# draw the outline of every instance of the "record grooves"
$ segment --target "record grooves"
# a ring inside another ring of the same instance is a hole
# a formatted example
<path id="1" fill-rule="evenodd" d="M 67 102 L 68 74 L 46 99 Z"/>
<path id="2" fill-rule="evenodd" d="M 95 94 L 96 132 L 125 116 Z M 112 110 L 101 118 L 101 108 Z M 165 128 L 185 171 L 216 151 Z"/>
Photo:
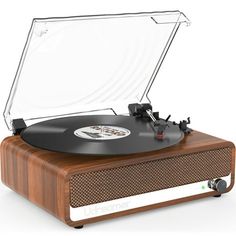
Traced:
<path id="1" fill-rule="evenodd" d="M 23 140 L 35 147 L 41 148 L 52 151 L 56 151 L 68 153 L 87 155 L 122 155 L 148 152 L 162 149 L 163 148 L 171 146 L 180 142 L 184 136 L 183 132 L 175 125 L 170 122 L 168 127 L 165 132 L 165 138 L 162 140 L 157 140 L 150 122 L 147 122 L 137 118 L 128 116 L 100 115 L 93 115 L 89 116 L 78 116 L 54 119 L 41 122 L 28 127 L 20 133 Z"/>

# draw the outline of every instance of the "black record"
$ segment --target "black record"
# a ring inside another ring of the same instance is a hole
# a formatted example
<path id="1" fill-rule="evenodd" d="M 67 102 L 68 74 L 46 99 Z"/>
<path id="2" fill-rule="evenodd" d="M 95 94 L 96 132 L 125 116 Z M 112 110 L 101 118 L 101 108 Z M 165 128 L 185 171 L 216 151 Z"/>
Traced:
<path id="1" fill-rule="evenodd" d="M 183 132 L 179 130 L 178 126 L 169 122 L 169 126 L 165 131 L 165 135 L 163 140 L 157 140 L 156 136 L 153 130 L 152 123 L 144 120 L 129 116 L 101 115 L 92 115 L 88 116 L 78 116 L 54 119 L 41 122 L 30 126 L 21 132 L 22 139 L 31 145 L 40 148 L 52 151 L 56 151 L 68 153 L 88 155 L 121 155 L 148 152 L 158 150 L 174 145 L 180 142 L 184 136 Z"/>

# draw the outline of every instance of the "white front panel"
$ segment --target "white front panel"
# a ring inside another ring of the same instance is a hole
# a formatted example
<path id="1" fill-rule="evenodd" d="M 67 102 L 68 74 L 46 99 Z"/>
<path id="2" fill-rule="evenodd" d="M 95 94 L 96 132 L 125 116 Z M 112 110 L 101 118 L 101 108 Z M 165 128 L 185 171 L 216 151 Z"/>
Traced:
<path id="1" fill-rule="evenodd" d="M 172 200 L 190 196 L 199 194 L 214 191 L 208 187 L 208 179 L 207 181 L 203 181 L 176 187 L 143 194 L 132 196 L 114 200 L 104 202 L 81 207 L 75 208 L 70 207 L 70 217 L 72 221 L 76 221 L 90 218 L 108 214 L 127 210 L 140 207 Z M 223 179 L 227 182 L 227 186 L 230 186 L 231 175 L 220 178 Z"/>

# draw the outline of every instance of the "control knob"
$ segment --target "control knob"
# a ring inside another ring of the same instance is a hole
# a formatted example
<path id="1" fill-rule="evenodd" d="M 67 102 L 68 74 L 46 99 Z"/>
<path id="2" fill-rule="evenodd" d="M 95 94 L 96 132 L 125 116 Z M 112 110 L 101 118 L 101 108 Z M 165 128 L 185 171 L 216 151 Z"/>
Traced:
<path id="1" fill-rule="evenodd" d="M 209 180 L 208 183 L 208 187 L 220 193 L 224 193 L 226 191 L 227 187 L 227 182 L 224 180 L 219 178 L 214 180 Z"/>

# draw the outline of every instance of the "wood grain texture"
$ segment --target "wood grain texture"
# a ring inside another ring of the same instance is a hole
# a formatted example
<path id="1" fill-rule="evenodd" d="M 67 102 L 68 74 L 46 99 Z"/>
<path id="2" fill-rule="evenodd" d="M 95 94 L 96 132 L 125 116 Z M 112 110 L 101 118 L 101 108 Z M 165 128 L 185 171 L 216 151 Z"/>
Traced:
<path id="1" fill-rule="evenodd" d="M 74 174 L 111 168 L 133 164 L 149 160 L 153 160 L 175 156 L 178 154 L 187 154 L 200 151 L 212 150 L 216 148 L 232 147 L 232 163 L 231 184 L 228 188 L 228 192 L 232 188 L 234 183 L 235 149 L 232 143 L 200 132 L 194 131 L 183 139 L 179 144 L 168 148 L 153 152 L 123 156 L 86 156 L 62 153 L 48 151 L 31 146 L 25 142 L 18 136 L 11 136 L 3 140 L 0 151 L 1 157 L 1 176 L 3 183 L 15 191 L 49 212 L 64 222 L 72 226 L 76 226 L 124 215 L 160 207 L 209 196 L 217 194 L 213 192 L 180 199 L 138 208 L 116 213 L 75 222 L 71 221 L 69 215 L 69 206 L 70 202 L 69 195 L 69 183 L 70 177 Z"/>

